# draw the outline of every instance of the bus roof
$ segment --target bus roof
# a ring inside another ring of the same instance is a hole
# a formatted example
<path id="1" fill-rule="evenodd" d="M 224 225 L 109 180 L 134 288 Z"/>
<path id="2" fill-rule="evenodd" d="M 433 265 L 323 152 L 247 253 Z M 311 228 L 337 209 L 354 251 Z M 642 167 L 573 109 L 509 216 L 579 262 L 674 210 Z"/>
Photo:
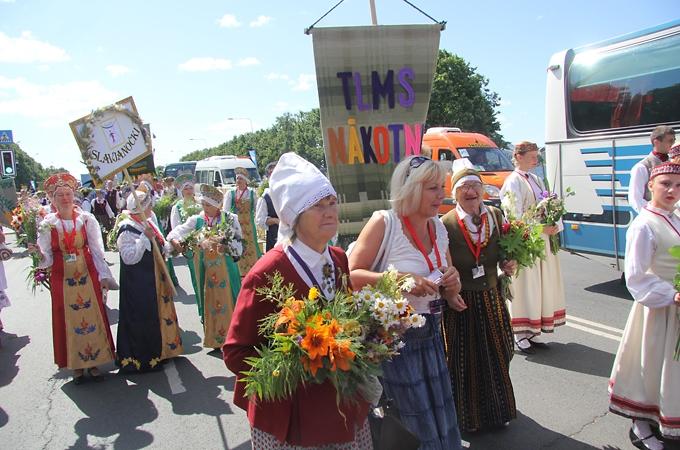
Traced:
<path id="1" fill-rule="evenodd" d="M 610 38 L 605 40 L 575 48 L 573 51 L 577 53 L 618 43 L 648 35 L 669 29 L 680 26 L 680 19 L 668 22 L 656 26 Z"/>

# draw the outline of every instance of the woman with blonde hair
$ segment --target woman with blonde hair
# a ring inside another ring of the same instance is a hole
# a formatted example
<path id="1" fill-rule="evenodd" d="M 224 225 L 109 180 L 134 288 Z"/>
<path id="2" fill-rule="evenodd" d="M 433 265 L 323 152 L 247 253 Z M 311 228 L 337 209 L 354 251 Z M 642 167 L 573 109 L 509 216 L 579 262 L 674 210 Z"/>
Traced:
<path id="1" fill-rule="evenodd" d="M 376 283 L 388 266 L 394 266 L 401 275 L 410 275 L 415 281 L 414 289 L 404 295 L 416 312 L 426 317 L 425 327 L 409 330 L 404 337 L 405 346 L 396 358 L 383 364 L 383 384 L 386 396 L 394 402 L 404 426 L 417 436 L 423 449 L 459 449 L 461 444 L 450 377 L 446 362 L 441 331 L 441 314 L 448 307 L 460 312 L 467 307 L 459 295 L 461 286 L 458 273 L 452 264 L 447 233 L 437 214 L 444 197 L 445 168 L 425 156 L 414 156 L 405 159 L 396 167 L 391 180 L 391 210 L 375 212 L 360 234 L 349 259 L 352 284 L 356 290 L 368 284 Z"/>

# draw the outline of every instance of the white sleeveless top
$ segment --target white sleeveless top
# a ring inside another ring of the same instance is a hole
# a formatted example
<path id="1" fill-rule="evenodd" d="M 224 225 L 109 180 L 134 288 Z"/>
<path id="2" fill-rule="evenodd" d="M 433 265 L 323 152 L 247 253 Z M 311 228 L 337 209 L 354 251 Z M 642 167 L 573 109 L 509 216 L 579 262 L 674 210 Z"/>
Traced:
<path id="1" fill-rule="evenodd" d="M 395 231 L 390 244 L 386 250 L 386 266 L 393 265 L 399 272 L 412 274 L 426 277 L 431 273 L 422 253 L 408 240 L 403 226 L 396 226 Z M 447 268 L 448 264 L 446 257 L 449 242 L 446 228 L 439 218 L 436 217 L 430 220 L 433 223 L 436 236 L 436 244 L 439 251 L 442 266 Z M 433 295 L 418 297 L 406 294 L 406 298 L 417 313 L 424 314 L 430 313 L 429 305 L 429 301 L 440 298 L 440 295 Z M 437 268 L 437 259 L 433 248 L 428 257 L 432 263 L 433 267 Z M 391 219 L 401 225 L 403 224 L 393 210 L 386 212 L 391 215 Z"/>

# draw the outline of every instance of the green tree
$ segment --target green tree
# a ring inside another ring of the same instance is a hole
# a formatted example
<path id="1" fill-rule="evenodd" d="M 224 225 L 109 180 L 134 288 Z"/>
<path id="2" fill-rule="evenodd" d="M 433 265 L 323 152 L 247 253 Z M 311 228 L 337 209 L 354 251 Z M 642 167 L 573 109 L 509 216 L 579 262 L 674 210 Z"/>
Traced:
<path id="1" fill-rule="evenodd" d="M 477 73 L 475 68 L 462 58 L 445 50 L 439 50 L 427 120 L 427 127 L 442 126 L 460 127 L 463 131 L 477 132 L 488 136 L 501 147 L 506 147 L 508 144 L 500 133 L 500 125 L 497 118 L 501 97 L 489 89 L 489 79 Z"/>
<path id="2" fill-rule="evenodd" d="M 14 151 L 16 170 L 15 185 L 18 190 L 23 185 L 30 186 L 30 181 L 36 181 L 36 189 L 41 189 L 43 181 L 52 174 L 60 172 L 66 172 L 65 168 L 58 168 L 51 166 L 45 168 L 39 163 L 24 151 L 16 144 L 10 144 L 8 147 Z M 7 146 L 2 147 L 7 148 Z"/>

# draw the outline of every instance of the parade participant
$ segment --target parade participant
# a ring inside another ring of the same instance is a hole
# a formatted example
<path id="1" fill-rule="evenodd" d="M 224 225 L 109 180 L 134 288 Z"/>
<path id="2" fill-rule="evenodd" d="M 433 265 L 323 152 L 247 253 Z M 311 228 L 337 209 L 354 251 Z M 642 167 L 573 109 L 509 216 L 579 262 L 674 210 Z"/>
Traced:
<path id="1" fill-rule="evenodd" d="M 306 297 L 312 285 L 322 290 L 325 298 L 332 299 L 336 290 L 341 289 L 343 276 L 348 274 L 347 258 L 342 249 L 328 246 L 327 242 L 336 233 L 338 225 L 337 194 L 326 177 L 315 166 L 293 153 L 282 155 L 271 177 L 271 197 L 281 217 L 280 231 L 285 240 L 259 260 L 245 277 L 227 339 L 223 347 L 224 360 L 229 370 L 237 375 L 234 403 L 246 411 L 251 428 L 251 440 L 254 449 L 294 449 L 313 448 L 336 449 L 372 449 L 372 444 L 367 419 L 369 405 L 359 396 L 354 403 L 339 402 L 336 390 L 330 381 L 319 384 L 311 383 L 299 388 L 287 399 L 276 401 L 258 401 L 244 396 L 244 384 L 238 381 L 250 367 L 246 359 L 257 356 L 257 348 L 266 345 L 265 337 L 258 333 L 260 321 L 277 310 L 275 304 L 264 299 L 258 290 L 271 284 L 271 274 L 279 272 L 283 278 L 283 284 L 292 284 L 296 298 Z"/>
<path id="2" fill-rule="evenodd" d="M 535 353 L 534 347 L 549 348 L 538 336 L 542 333 L 552 333 L 557 326 L 565 325 L 566 313 L 563 280 L 559 258 L 551 252 L 548 236 L 559 233 L 562 229 L 561 221 L 557 226 L 543 226 L 545 246 L 545 259 L 537 262 L 532 268 L 523 268 L 513 280 L 510 286 L 513 297 L 510 307 L 511 321 L 515 341 L 520 351 L 529 354 Z M 543 183 L 535 174 L 528 172 L 538 165 L 538 147 L 533 143 L 525 141 L 515 145 L 513 160 L 516 169 L 505 179 L 500 195 L 506 214 L 519 219 L 534 205 L 539 201 L 546 188 Z"/>
<path id="3" fill-rule="evenodd" d="M 81 204 L 80 206 L 83 211 L 90 213 L 92 212 L 92 207 L 91 203 L 90 196 L 92 192 L 92 189 L 85 187 L 80 187 L 79 191 L 82 197 Z"/>
<path id="4" fill-rule="evenodd" d="M 257 200 L 257 196 L 254 190 L 247 185 L 249 180 L 247 169 L 240 167 L 235 168 L 236 180 L 236 189 L 227 192 L 224 198 L 223 210 L 237 214 L 243 233 L 243 253 L 238 263 L 239 269 L 242 276 L 245 276 L 253 265 L 262 255 L 258 242 L 254 216 Z"/>
<path id="5" fill-rule="evenodd" d="M 663 437 L 680 439 L 680 363 L 673 358 L 680 331 L 680 294 L 674 284 L 677 266 L 677 260 L 667 252 L 672 247 L 680 245 L 680 218 L 674 213 L 676 204 L 680 199 L 680 165 L 675 163 L 664 163 L 652 169 L 648 186 L 651 193 L 651 200 L 630 225 L 626 237 L 625 279 L 628 289 L 635 300 L 626 324 L 614 363 L 609 385 L 611 411 L 633 420 L 630 436 L 636 447 L 656 450 L 663 449 L 663 444 L 655 436 L 650 427 L 650 422 L 656 426 Z"/>
<path id="6" fill-rule="evenodd" d="M 656 166 L 664 162 L 668 161 L 668 153 L 675 140 L 675 132 L 671 126 L 660 125 L 653 129 L 650 137 L 653 149 L 651 153 L 634 165 L 631 170 L 628 194 L 628 201 L 631 207 L 639 214 L 640 210 L 645 206 L 650 199 L 650 193 L 647 186 L 651 170 Z"/>
<path id="7" fill-rule="evenodd" d="M 270 189 L 268 186 L 264 188 L 263 193 L 257 201 L 256 216 L 256 224 L 258 228 L 265 230 L 266 242 L 266 251 L 271 250 L 274 246 L 276 244 L 279 226 L 279 219 L 269 194 Z M 269 184 L 269 179 L 276 165 L 275 161 L 266 166 L 266 172 L 267 178 L 264 183 Z"/>
<path id="8" fill-rule="evenodd" d="M 162 195 L 164 196 L 177 197 L 178 195 L 177 190 L 175 186 L 175 178 L 171 176 L 163 178 L 163 186 Z"/>
<path id="9" fill-rule="evenodd" d="M 460 312 L 450 310 L 444 311 L 443 326 L 446 351 L 459 424 L 461 429 L 468 432 L 505 425 L 517 417 L 513 388 L 509 373 L 509 364 L 513 354 L 513 339 L 509 313 L 497 287 L 499 267 L 510 277 L 516 268 L 516 262 L 501 260 L 499 242 L 503 217 L 500 209 L 483 204 L 483 182 L 478 172 L 462 163 L 468 159 L 454 160 L 454 172 L 451 182 L 456 207 L 441 219 L 448 231 L 450 253 L 455 256 L 453 263 L 461 277 L 462 286 L 461 295 L 468 308 Z"/>
<path id="10" fill-rule="evenodd" d="M 0 260 L 0 315 L 3 309 L 11 305 L 9 298 L 6 292 L 8 288 L 4 266 L 2 257 Z M 1 225 L 0 226 L 0 246 L 4 245 L 6 241 L 6 238 Z M 4 331 L 3 323 L 0 316 L 0 334 Z M 0 348 L 2 347 L 2 343 L 0 339 Z"/>
<path id="11" fill-rule="evenodd" d="M 671 147 L 668 156 L 669 161 L 678 164 L 680 164 L 680 144 Z"/>
<path id="12" fill-rule="evenodd" d="M 119 206 L 123 203 L 124 205 L 124 200 L 121 195 L 118 187 L 114 188 L 112 179 L 105 182 L 105 198 L 110 208 L 113 213 L 114 217 L 124 208 Z"/>
<path id="13" fill-rule="evenodd" d="M 115 216 L 106 197 L 106 193 L 104 189 L 96 191 L 96 196 L 91 205 L 92 213 L 99 223 L 103 233 L 104 234 L 110 230 L 113 225 L 113 221 Z"/>
<path id="14" fill-rule="evenodd" d="M 84 379 L 84 369 L 89 369 L 89 374 L 97 381 L 101 375 L 97 367 L 114 360 L 114 347 L 108 320 L 102 299 L 102 288 L 113 289 L 117 287 L 105 259 L 100 227 L 93 215 L 74 208 L 73 200 L 76 187 L 76 179 L 66 172 L 50 176 L 45 182 L 44 189 L 53 199 L 57 212 L 46 215 L 38 229 L 38 245 L 30 245 L 30 251 L 37 252 L 40 257 L 40 268 L 51 269 L 50 279 L 52 303 L 52 326 L 55 363 L 61 368 L 73 369 L 74 383 L 79 385 Z"/>
<path id="15" fill-rule="evenodd" d="M 403 337 L 405 346 L 393 360 L 383 363 L 383 384 L 387 398 L 391 399 L 399 412 L 403 425 L 419 438 L 421 449 L 461 449 L 461 441 L 449 372 L 447 366 L 441 331 L 441 314 L 447 305 L 458 312 L 467 308 L 459 295 L 460 281 L 458 273 L 452 265 L 446 228 L 437 217 L 438 209 L 444 198 L 445 169 L 427 157 L 413 156 L 405 159 L 397 165 L 391 179 L 391 196 L 392 210 L 375 212 L 359 235 L 349 259 L 352 283 L 355 289 L 376 283 L 388 266 L 393 265 L 401 275 L 411 275 L 415 281 L 415 287 L 405 296 L 416 313 L 424 315 L 427 323 L 421 328 L 409 329 Z"/>
<path id="16" fill-rule="evenodd" d="M 195 208 L 197 204 L 194 194 L 194 180 L 192 175 L 186 174 L 180 176 L 176 179 L 176 183 L 181 193 L 181 198 L 173 205 L 170 216 L 170 222 L 171 230 L 185 222 L 190 216 L 194 215 L 192 212 Z"/>
<path id="17" fill-rule="evenodd" d="M 172 230 L 167 237 L 177 252 L 184 251 L 187 257 L 198 308 L 204 330 L 203 347 L 218 349 L 224 343 L 231 321 L 234 304 L 240 289 L 240 274 L 234 259 L 243 251 L 240 239 L 234 239 L 227 247 L 214 240 L 200 241 L 196 249 L 184 249 L 181 243 L 194 231 L 222 226 L 230 226 L 236 238 L 241 238 L 241 229 L 237 216 L 231 213 L 221 210 L 223 195 L 218 189 L 203 183 L 200 187 L 200 199 L 203 209 L 202 213 L 189 217 L 187 221 Z"/>
<path id="18" fill-rule="evenodd" d="M 120 275 L 120 299 L 119 308 L 120 314 L 117 335 L 117 362 L 123 371 L 146 371 L 159 369 L 161 361 L 180 355 L 183 351 L 178 322 L 173 300 L 173 287 L 163 272 L 162 265 L 166 263 L 161 256 L 153 251 L 152 242 L 155 239 L 161 251 L 172 249 L 166 243 L 158 226 L 151 208 L 151 196 L 149 192 L 138 190 L 128 196 L 127 201 L 128 218 L 121 221 L 118 232 L 117 245 L 121 260 Z M 138 197 L 137 203 L 133 195 Z"/>

